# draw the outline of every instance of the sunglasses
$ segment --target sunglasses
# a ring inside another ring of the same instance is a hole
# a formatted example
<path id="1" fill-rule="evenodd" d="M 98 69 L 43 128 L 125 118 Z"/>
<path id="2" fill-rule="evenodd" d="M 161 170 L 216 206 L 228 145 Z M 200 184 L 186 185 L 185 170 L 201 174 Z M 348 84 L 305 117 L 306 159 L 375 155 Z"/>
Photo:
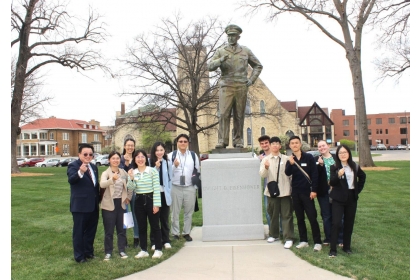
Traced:
<path id="1" fill-rule="evenodd" d="M 94 155 L 91 153 L 84 153 L 83 156 L 85 157 L 90 156 L 91 157 Z"/>
<path id="2" fill-rule="evenodd" d="M 185 140 L 182 140 L 178 141 L 178 143 L 187 143 L 189 142 Z"/>

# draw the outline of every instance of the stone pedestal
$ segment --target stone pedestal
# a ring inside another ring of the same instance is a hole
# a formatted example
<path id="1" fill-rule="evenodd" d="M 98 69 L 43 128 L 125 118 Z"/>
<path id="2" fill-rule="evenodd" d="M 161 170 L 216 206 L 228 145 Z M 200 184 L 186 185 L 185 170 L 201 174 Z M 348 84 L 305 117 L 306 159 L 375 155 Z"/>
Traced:
<path id="1" fill-rule="evenodd" d="M 203 223 L 202 232 L 202 241 L 247 240 L 264 239 L 264 227 L 262 219 L 262 194 L 261 179 L 258 172 L 260 163 L 257 158 L 253 158 L 251 153 L 232 153 L 210 154 L 208 160 L 202 161 L 201 166 Z"/>

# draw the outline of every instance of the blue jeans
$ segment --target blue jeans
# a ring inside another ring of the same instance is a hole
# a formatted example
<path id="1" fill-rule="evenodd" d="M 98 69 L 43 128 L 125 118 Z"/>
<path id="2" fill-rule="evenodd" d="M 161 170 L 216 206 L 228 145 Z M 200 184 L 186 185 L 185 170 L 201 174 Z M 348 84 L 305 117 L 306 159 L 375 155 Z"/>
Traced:
<path id="1" fill-rule="evenodd" d="M 133 229 L 134 233 L 134 238 L 139 238 L 139 237 L 138 225 L 135 213 L 135 206 L 136 194 L 134 191 L 132 198 L 130 202 L 131 211 L 133 215 L 134 225 Z"/>
<path id="2" fill-rule="evenodd" d="M 325 236 L 324 243 L 330 243 L 331 241 L 331 228 L 332 222 L 331 205 L 329 202 L 329 195 L 327 194 L 322 196 L 317 196 L 318 203 L 320 208 L 322 220 L 323 220 L 323 224 L 324 232 Z"/>

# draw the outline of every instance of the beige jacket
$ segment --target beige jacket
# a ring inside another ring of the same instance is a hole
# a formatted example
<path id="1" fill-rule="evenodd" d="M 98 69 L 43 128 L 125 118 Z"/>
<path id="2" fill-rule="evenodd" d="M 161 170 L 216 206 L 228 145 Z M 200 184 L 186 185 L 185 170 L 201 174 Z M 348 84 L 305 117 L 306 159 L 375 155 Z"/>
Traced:
<path id="1" fill-rule="evenodd" d="M 277 172 L 278 166 L 278 162 L 279 158 L 276 159 L 270 154 L 263 158 L 260 164 L 260 168 L 259 173 L 262 178 L 267 178 L 267 183 L 271 181 L 276 181 Z M 285 155 L 280 154 L 281 158 L 279 174 L 278 184 L 280 192 L 280 197 L 289 196 L 291 195 L 291 176 L 287 176 L 285 173 L 286 162 L 288 161 L 289 157 Z M 267 186 L 265 186 L 264 195 L 270 197 L 270 194 L 268 190 Z M 268 171 L 265 167 L 265 162 L 267 161 L 271 162 Z"/>
<path id="2" fill-rule="evenodd" d="M 101 209 L 112 211 L 115 209 L 114 202 L 112 198 L 114 191 L 114 182 L 112 179 L 113 174 L 110 167 L 102 173 L 100 183 L 100 187 L 106 189 L 103 198 L 101 202 Z M 131 200 L 132 196 L 132 190 L 127 190 L 127 183 L 128 175 L 126 171 L 120 168 L 119 169 L 120 175 L 123 179 L 123 185 L 122 198 L 121 207 L 126 210 L 126 205 L 124 202 L 127 198 Z"/>

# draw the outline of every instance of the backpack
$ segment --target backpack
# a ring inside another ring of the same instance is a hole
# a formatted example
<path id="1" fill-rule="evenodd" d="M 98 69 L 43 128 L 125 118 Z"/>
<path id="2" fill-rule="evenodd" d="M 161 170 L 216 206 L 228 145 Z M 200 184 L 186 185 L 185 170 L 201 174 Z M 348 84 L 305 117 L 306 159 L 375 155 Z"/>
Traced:
<path id="1" fill-rule="evenodd" d="M 195 152 L 191 151 L 190 152 L 193 159 L 194 165 L 194 169 L 191 177 L 193 185 L 196 185 L 198 189 L 198 197 L 201 198 L 202 198 L 202 192 L 201 183 L 200 174 L 197 170 L 195 166 L 196 161 L 196 157 Z M 172 153 L 172 161 L 173 163 L 176 157 L 177 151 L 177 150 L 174 150 Z"/>

